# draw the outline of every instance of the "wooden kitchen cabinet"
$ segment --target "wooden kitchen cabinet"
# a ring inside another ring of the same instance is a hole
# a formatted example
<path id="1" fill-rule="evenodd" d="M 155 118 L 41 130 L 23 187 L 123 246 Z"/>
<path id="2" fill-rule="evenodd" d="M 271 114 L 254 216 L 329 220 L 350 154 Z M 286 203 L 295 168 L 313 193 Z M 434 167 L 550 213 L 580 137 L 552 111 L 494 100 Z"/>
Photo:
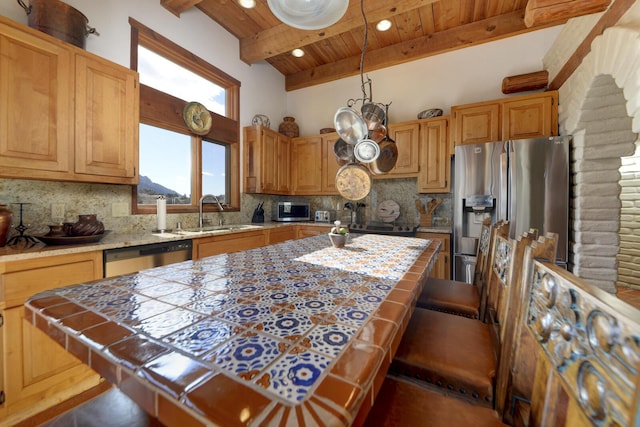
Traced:
<path id="1" fill-rule="evenodd" d="M 398 153 L 396 164 L 390 172 L 382 175 L 374 176 L 380 178 L 397 178 L 405 176 L 415 176 L 419 171 L 419 160 L 420 130 L 420 123 L 416 121 L 388 125 L 388 133 L 391 139 L 395 141 L 397 147 Z"/>
<path id="2" fill-rule="evenodd" d="M 327 224 L 326 226 L 302 225 L 297 226 L 297 238 L 302 238 L 319 235 L 329 233 L 331 229 L 332 225 Z"/>
<path id="3" fill-rule="evenodd" d="M 322 134 L 322 152 L 321 156 L 322 160 L 321 191 L 321 195 L 338 195 L 339 193 L 337 189 L 335 181 L 336 175 L 341 166 L 336 159 L 334 148 L 335 143 L 339 138 L 338 133 L 330 133 L 326 134 Z"/>
<path id="4" fill-rule="evenodd" d="M 285 226 L 273 228 L 267 230 L 268 234 L 268 244 L 274 244 L 283 242 L 289 240 L 295 240 L 297 237 L 297 231 L 296 226 L 290 225 L 292 226 Z"/>
<path id="5" fill-rule="evenodd" d="M 451 137 L 452 145 L 474 144 L 513 139 L 518 139 L 553 136 L 558 134 L 558 95 L 556 90 L 541 93 L 478 103 L 451 107 Z"/>
<path id="6" fill-rule="evenodd" d="M 243 140 L 244 148 L 244 192 L 255 194 L 289 194 L 291 182 L 291 143 L 288 137 L 270 129 L 259 126 L 252 126 L 243 128 L 244 136 Z"/>
<path id="7" fill-rule="evenodd" d="M 105 60 L 46 34 L 0 16 L 0 89 L 0 177 L 130 184 L 138 183 L 137 166 L 139 109 L 139 97 L 138 76 L 136 72 Z"/>
<path id="8" fill-rule="evenodd" d="M 450 248 L 450 234 L 444 233 L 435 233 L 417 232 L 416 237 L 442 242 L 441 243 L 441 248 L 437 259 L 429 275 L 429 277 L 444 279 L 450 279 L 451 273 Z"/>
<path id="9" fill-rule="evenodd" d="M 292 193 L 298 195 L 313 195 L 322 193 L 322 137 L 319 135 L 313 136 L 294 138 L 292 141 Z"/>
<path id="10" fill-rule="evenodd" d="M 219 254 L 228 253 L 251 249 L 262 246 L 267 245 L 267 230 L 259 230 L 257 231 L 245 231 L 241 232 L 201 238 L 193 240 L 193 244 L 192 255 L 193 259 L 198 259 Z"/>
<path id="11" fill-rule="evenodd" d="M 419 160 L 420 170 L 418 174 L 417 185 L 419 193 L 450 193 L 451 156 L 448 138 L 448 125 L 449 121 L 448 117 L 439 117 L 437 118 L 425 119 L 420 121 L 420 131 Z"/>
<path id="12" fill-rule="evenodd" d="M 75 121 L 75 173 L 93 176 L 89 181 L 115 182 L 112 178 L 118 178 L 119 183 L 130 184 L 137 183 L 139 119 L 139 93 L 137 73 L 97 57 L 84 54 L 76 54 L 76 68 L 75 91 L 76 96 Z"/>
<path id="13" fill-rule="evenodd" d="M 73 53 L 62 44 L 16 27 L 0 16 L 0 90 L 0 173 L 3 177 L 28 178 L 70 177 L 73 158 L 72 142 L 73 130 L 73 94 L 71 90 L 73 83 Z"/>
<path id="14" fill-rule="evenodd" d="M 337 195 L 338 191 L 335 185 L 335 176 L 340 166 L 335 159 L 334 148 L 335 141 L 339 138 L 337 133 L 322 134 L 292 139 L 292 189 L 294 195 Z"/>
<path id="15" fill-rule="evenodd" d="M 3 401 L 0 407 L 0 425 L 13 425 L 17 422 L 74 396 L 97 385 L 100 381 L 100 376 L 70 354 L 59 344 L 24 319 L 24 301 L 32 295 L 53 288 L 95 280 L 102 277 L 102 251 L 82 253 L 8 262 L 0 265 L 1 306 L 3 323 L 0 329 L 3 360 L 0 379 Z"/>

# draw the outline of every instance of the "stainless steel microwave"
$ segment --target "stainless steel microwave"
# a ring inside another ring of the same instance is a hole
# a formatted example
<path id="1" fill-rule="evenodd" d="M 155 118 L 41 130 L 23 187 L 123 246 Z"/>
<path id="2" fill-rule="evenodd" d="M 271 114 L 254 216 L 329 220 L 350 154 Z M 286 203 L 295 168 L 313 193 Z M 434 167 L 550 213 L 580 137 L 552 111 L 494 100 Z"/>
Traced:
<path id="1" fill-rule="evenodd" d="M 310 207 L 309 203 L 293 202 L 278 202 L 273 204 L 272 211 L 272 220 L 281 222 L 298 221 L 311 221 Z"/>

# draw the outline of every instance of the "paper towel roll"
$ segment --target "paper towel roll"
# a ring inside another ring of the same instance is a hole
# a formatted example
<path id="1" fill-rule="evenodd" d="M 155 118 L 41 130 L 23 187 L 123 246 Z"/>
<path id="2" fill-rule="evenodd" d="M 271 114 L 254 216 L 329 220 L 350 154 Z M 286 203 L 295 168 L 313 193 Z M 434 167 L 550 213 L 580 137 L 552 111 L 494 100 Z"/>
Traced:
<path id="1" fill-rule="evenodd" d="M 166 230 L 166 196 L 158 196 L 157 201 L 157 229 L 161 231 Z"/>

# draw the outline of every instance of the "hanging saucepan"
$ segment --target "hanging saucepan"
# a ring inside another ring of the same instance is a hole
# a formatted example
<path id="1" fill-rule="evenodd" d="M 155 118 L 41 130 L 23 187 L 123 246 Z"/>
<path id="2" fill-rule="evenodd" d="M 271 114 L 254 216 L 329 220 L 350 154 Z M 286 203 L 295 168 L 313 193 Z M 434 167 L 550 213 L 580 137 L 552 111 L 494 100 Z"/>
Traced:
<path id="1" fill-rule="evenodd" d="M 340 195 L 346 199 L 356 201 L 365 198 L 369 193 L 371 189 L 371 177 L 368 169 L 363 165 L 356 163 L 350 163 L 341 167 L 336 174 L 336 187 Z"/>
<path id="2" fill-rule="evenodd" d="M 368 134 L 368 138 L 373 140 L 379 143 L 387 136 L 387 129 L 384 125 L 380 125 L 377 129 L 373 130 L 370 130 Z"/>
<path id="3" fill-rule="evenodd" d="M 334 144 L 334 152 L 336 160 L 339 165 L 344 165 L 354 161 L 354 145 L 347 144 L 343 139 L 339 138 Z"/>
<path id="4" fill-rule="evenodd" d="M 374 161 L 379 157 L 380 151 L 379 145 L 374 141 L 370 139 L 365 139 L 358 142 L 354 147 L 354 155 L 357 160 L 363 163 L 370 163 Z"/>
<path id="5" fill-rule="evenodd" d="M 362 116 L 367 126 L 368 130 L 375 130 L 385 122 L 386 115 L 383 109 L 378 105 L 374 103 L 366 103 L 361 107 Z"/>
<path id="6" fill-rule="evenodd" d="M 368 165 L 372 173 L 376 174 L 382 174 L 390 172 L 395 166 L 398 156 L 398 152 L 396 142 L 390 138 L 386 137 L 379 143 L 380 153 L 377 159 L 372 162 Z"/>
<path id="7" fill-rule="evenodd" d="M 359 141 L 367 137 L 368 131 L 365 121 L 356 111 L 349 107 L 340 107 L 337 111 L 334 117 L 334 123 L 336 131 L 345 142 L 354 146 Z"/>

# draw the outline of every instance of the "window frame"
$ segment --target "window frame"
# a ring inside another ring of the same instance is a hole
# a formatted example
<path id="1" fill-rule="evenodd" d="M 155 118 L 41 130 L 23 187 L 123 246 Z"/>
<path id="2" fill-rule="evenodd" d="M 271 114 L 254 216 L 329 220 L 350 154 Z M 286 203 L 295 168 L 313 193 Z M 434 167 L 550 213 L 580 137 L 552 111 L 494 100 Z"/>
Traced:
<path id="1" fill-rule="evenodd" d="M 192 136 L 192 180 L 194 191 L 190 205 L 167 205 L 167 213 L 185 213 L 198 212 L 198 201 L 202 194 L 202 145 L 205 141 L 226 145 L 230 148 L 227 163 L 227 171 L 230 175 L 228 183 L 228 199 L 224 211 L 240 211 L 240 144 L 239 103 L 240 82 L 192 53 L 133 19 L 129 18 L 131 29 L 131 69 L 137 71 L 138 55 L 138 45 L 142 45 L 187 69 L 211 81 L 225 89 L 226 112 L 224 117 L 211 111 L 212 119 L 211 131 L 205 136 L 194 135 L 189 131 L 182 118 L 182 112 L 188 101 L 180 99 L 140 83 L 140 123 Z M 132 186 L 132 213 L 137 214 L 156 214 L 156 205 L 137 205 L 137 186 Z M 217 211 L 218 207 L 214 204 L 205 204 L 204 211 Z"/>

